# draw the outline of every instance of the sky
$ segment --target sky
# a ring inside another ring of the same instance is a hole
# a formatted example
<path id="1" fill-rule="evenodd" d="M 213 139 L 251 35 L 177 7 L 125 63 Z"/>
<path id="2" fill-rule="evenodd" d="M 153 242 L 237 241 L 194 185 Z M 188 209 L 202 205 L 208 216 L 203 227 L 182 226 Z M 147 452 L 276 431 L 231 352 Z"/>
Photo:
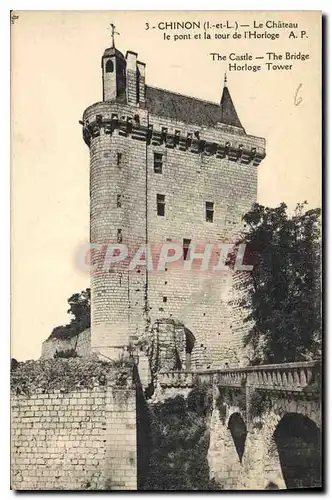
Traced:
<path id="1" fill-rule="evenodd" d="M 269 51 L 279 53 L 309 53 L 309 60 L 296 61 L 290 71 L 227 72 L 228 85 L 239 117 L 248 134 L 266 138 L 266 157 L 258 168 L 258 202 L 273 207 L 284 201 L 292 211 L 297 203 L 307 199 L 309 207 L 321 206 L 321 74 L 320 21 L 317 13 L 303 12 L 214 12 L 28 11 L 20 11 L 11 29 L 11 122 L 12 136 L 11 159 L 11 240 L 12 310 L 11 355 L 19 360 L 39 358 L 42 344 L 54 327 L 69 321 L 67 300 L 72 294 L 89 286 L 89 276 L 75 268 L 75 256 L 78 248 L 89 240 L 89 151 L 83 140 L 79 122 L 86 107 L 102 99 L 102 87 L 100 59 L 105 48 L 111 45 L 109 23 L 115 23 L 117 32 L 116 45 L 125 55 L 126 49 L 138 52 L 138 59 L 146 63 L 146 84 L 219 103 L 227 63 L 212 60 L 211 52 L 264 55 Z M 307 31 L 309 38 L 290 40 L 282 29 L 280 39 L 272 41 L 224 40 L 172 40 L 175 31 L 167 30 L 171 40 L 164 39 L 165 30 L 151 27 L 166 21 L 202 21 L 207 19 L 215 23 L 229 19 L 244 23 L 267 20 L 297 22 Z"/>

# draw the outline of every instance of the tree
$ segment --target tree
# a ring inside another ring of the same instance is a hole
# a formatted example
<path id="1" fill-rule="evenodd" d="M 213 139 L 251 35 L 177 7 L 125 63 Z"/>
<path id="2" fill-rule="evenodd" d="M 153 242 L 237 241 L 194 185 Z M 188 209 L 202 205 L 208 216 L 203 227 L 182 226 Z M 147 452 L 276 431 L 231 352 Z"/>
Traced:
<path id="1" fill-rule="evenodd" d="M 54 338 L 63 339 L 70 338 L 77 335 L 90 327 L 90 314 L 91 298 L 90 287 L 78 293 L 73 294 L 68 300 L 69 308 L 67 311 L 72 317 L 69 324 L 55 327 L 48 339 Z"/>
<path id="2" fill-rule="evenodd" d="M 297 205 L 295 212 L 292 216 L 287 216 L 287 207 L 283 202 L 278 208 L 270 208 L 257 204 L 244 216 L 245 230 L 240 242 L 247 244 L 245 260 L 254 266 L 252 271 L 240 272 L 235 286 L 240 293 L 239 305 L 247 311 L 245 321 L 251 325 L 248 333 L 244 339 L 244 345 L 251 348 L 252 355 L 251 364 L 264 363 L 276 363 L 296 361 L 312 358 L 321 354 L 321 285 L 320 280 L 321 266 L 320 223 L 320 209 L 304 210 L 305 203 Z"/>
<path id="3" fill-rule="evenodd" d="M 19 363 L 15 358 L 11 358 L 11 371 L 13 371 L 18 367 Z"/>
<path id="4" fill-rule="evenodd" d="M 90 327 L 90 318 L 91 296 L 91 292 L 89 287 L 79 293 L 75 293 L 68 299 L 69 307 L 67 313 L 73 316 L 72 324 L 74 323 L 79 330 L 82 331 Z"/>
<path id="5" fill-rule="evenodd" d="M 53 357 L 56 359 L 62 358 L 60 359 L 66 359 L 78 357 L 78 355 L 75 349 L 70 349 L 66 350 L 56 351 L 56 352 Z"/>

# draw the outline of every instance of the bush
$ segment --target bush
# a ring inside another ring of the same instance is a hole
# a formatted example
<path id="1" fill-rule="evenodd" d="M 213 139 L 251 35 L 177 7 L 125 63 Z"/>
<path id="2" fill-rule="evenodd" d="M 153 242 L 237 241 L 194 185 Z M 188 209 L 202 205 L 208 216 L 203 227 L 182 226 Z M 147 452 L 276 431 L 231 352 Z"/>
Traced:
<path id="1" fill-rule="evenodd" d="M 112 369 L 112 364 L 107 362 L 93 359 L 84 359 L 76 357 L 67 359 L 61 358 L 44 360 L 20 362 L 11 373 L 11 391 L 17 394 L 26 394 L 28 395 L 38 389 L 45 393 L 51 392 L 55 390 L 60 390 L 63 392 L 69 392 L 77 390 L 77 388 L 92 388 L 96 385 L 106 385 L 107 376 Z"/>
<path id="2" fill-rule="evenodd" d="M 62 358 L 66 359 L 71 358 L 79 357 L 75 349 L 67 349 L 69 350 L 61 351 L 57 351 L 54 355 L 54 357 L 55 359 Z"/>
<path id="3" fill-rule="evenodd" d="M 261 417 L 267 412 L 271 409 L 271 401 L 269 397 L 265 392 L 256 390 L 252 395 L 250 401 L 249 413 L 252 418 L 259 417 Z"/>
<path id="4" fill-rule="evenodd" d="M 150 404 L 151 440 L 150 465 L 147 479 L 142 489 L 163 491 L 172 490 L 186 491 L 195 490 L 214 490 L 222 488 L 210 481 L 207 454 L 210 440 L 208 422 L 208 415 L 211 409 L 211 400 L 209 392 L 204 386 L 199 386 L 190 393 L 187 399 L 180 395 L 155 404 Z"/>
<path id="5" fill-rule="evenodd" d="M 11 358 L 11 371 L 14 371 L 17 367 L 19 364 L 19 363 L 15 358 Z"/>
<path id="6" fill-rule="evenodd" d="M 62 392 L 69 392 L 84 388 L 91 389 L 96 386 L 105 386 L 109 378 L 110 384 L 120 386 L 132 386 L 132 378 L 133 368 L 131 362 L 124 362 L 120 365 L 117 363 L 99 360 L 98 358 L 85 358 L 75 357 L 63 358 L 59 357 L 54 359 L 20 362 L 11 373 L 11 391 L 17 394 L 29 394 L 34 392 L 38 389 L 45 393 L 49 393 L 55 390 L 59 390 Z M 126 384 L 123 382 L 126 374 Z"/>

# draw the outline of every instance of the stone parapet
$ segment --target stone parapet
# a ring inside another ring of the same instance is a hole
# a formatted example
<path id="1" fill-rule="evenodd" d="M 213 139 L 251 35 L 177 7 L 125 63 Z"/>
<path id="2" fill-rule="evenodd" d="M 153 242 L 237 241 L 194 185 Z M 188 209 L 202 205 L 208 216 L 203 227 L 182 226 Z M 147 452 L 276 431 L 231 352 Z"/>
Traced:
<path id="1" fill-rule="evenodd" d="M 234 134 L 233 127 L 227 126 L 212 127 L 208 128 L 190 125 L 167 118 L 165 122 L 166 126 L 162 126 L 162 117 L 151 115 L 144 110 L 139 110 L 124 105 L 105 103 L 96 103 L 85 110 L 81 123 L 83 127 L 83 139 L 89 147 L 92 138 L 97 137 L 101 134 L 113 134 L 115 130 L 121 135 L 133 137 L 133 139 L 145 141 L 149 144 L 159 146 L 163 144 L 168 148 L 177 148 L 183 151 L 189 151 L 195 153 L 203 153 L 209 156 L 214 155 L 221 159 L 226 157 L 232 161 L 258 166 L 265 156 L 265 139 L 245 134 Z"/>
<path id="2" fill-rule="evenodd" d="M 305 389 L 315 391 L 321 368 L 321 360 L 314 360 L 314 361 L 254 366 L 216 370 L 198 371 L 189 372 L 185 371 L 161 372 L 158 377 L 160 385 L 166 387 L 173 387 L 192 386 L 197 382 L 226 387 L 235 387 L 240 388 L 249 386 L 256 389 L 301 392 Z"/>

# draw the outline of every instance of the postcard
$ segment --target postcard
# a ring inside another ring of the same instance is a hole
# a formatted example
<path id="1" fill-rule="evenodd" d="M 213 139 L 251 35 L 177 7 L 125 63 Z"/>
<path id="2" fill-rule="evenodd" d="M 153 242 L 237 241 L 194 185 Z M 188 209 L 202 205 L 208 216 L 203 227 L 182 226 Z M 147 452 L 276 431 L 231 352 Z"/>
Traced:
<path id="1" fill-rule="evenodd" d="M 12 256 L 11 407 L 11 489 L 16 490 L 110 490 L 145 491 L 270 490 L 322 488 L 321 415 L 322 327 L 321 315 L 322 13 L 315 11 L 11 11 L 11 252 Z"/>

